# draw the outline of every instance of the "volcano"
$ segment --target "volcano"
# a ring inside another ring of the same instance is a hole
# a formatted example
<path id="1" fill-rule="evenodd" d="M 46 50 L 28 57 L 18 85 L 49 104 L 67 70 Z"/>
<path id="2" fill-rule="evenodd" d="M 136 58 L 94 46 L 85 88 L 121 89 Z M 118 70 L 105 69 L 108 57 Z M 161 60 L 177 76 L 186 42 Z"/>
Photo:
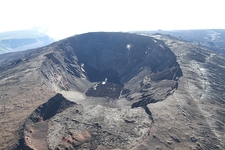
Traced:
<path id="1" fill-rule="evenodd" d="M 1 125 L 2 133 L 1 148 L 16 149 L 105 149 L 219 149 L 224 149 L 224 105 L 223 94 L 225 81 L 223 77 L 225 62 L 224 56 L 218 55 L 206 48 L 162 34 L 144 35 L 116 32 L 94 32 L 74 36 L 35 50 L 22 52 L 20 57 L 15 54 L 10 54 L 10 61 L 5 62 L 1 61 L 0 69 L 1 111 Z"/>

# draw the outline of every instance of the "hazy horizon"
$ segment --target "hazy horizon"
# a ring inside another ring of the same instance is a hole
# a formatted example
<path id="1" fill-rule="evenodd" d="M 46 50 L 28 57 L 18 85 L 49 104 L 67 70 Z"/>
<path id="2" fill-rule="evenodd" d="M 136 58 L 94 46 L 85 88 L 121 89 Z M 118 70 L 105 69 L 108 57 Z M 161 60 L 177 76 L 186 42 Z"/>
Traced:
<path id="1" fill-rule="evenodd" d="M 13 0 L 8 0 L 1 3 L 2 8 L 0 11 L 0 16 L 3 20 L 0 25 L 0 32 L 3 32 L 19 30 L 37 28 L 40 32 L 44 32 L 51 37 L 56 39 L 60 39 L 77 34 L 89 32 L 108 31 L 114 31 L 112 32 L 120 31 L 124 32 L 133 31 L 145 31 L 168 30 L 179 30 L 212 29 L 225 29 L 225 23 L 222 16 L 225 12 L 223 8 L 223 1 L 221 0 L 211 1 L 213 0 L 203 1 L 201 0 L 197 1 L 191 0 L 187 1 L 173 0 L 168 1 L 164 0 L 153 1 L 151 0 L 147 0 L 137 1 L 129 0 L 117 1 L 119 0 L 109 1 L 98 0 L 94 1 L 86 0 L 81 1 L 71 0 L 58 0 L 54 1 L 32 0 L 34 1 L 26 0 L 17 1 Z"/>

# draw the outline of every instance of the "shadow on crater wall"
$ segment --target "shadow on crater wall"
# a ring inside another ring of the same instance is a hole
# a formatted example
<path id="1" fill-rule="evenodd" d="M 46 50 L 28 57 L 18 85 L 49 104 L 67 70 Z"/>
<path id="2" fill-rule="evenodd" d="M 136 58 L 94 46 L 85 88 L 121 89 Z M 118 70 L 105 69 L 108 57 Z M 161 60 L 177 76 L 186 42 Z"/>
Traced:
<path id="1" fill-rule="evenodd" d="M 109 33 L 100 32 L 96 33 L 89 33 L 76 36 L 68 39 L 70 45 L 72 49 L 71 54 L 76 56 L 79 65 L 84 71 L 85 76 L 87 77 L 89 81 L 96 83 L 93 87 L 91 87 L 84 93 L 88 96 L 101 97 L 105 97 L 118 98 L 123 87 L 125 83 L 126 84 L 141 72 L 145 69 L 148 68 L 149 71 L 147 75 L 150 75 L 152 81 L 158 82 L 164 80 L 176 80 L 183 75 L 179 65 L 176 61 L 176 57 L 172 52 L 163 42 L 150 37 L 135 34 L 123 33 Z M 100 84 L 106 80 L 105 84 Z M 140 76 L 140 83 L 142 79 Z"/>

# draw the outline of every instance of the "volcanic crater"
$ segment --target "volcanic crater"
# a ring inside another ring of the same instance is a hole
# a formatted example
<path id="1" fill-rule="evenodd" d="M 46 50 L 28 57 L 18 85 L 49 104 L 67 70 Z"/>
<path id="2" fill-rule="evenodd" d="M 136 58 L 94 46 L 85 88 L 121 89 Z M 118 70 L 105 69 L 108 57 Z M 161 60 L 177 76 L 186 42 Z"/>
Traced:
<path id="1" fill-rule="evenodd" d="M 149 97 L 144 94 L 152 85 L 159 88 L 171 87 L 171 90 L 175 88 L 178 83 L 175 82 L 183 75 L 175 56 L 171 51 L 163 42 L 150 37 L 126 33 L 89 33 L 80 35 L 67 39 L 70 46 L 70 54 L 66 53 L 65 56 L 71 55 L 77 58 L 75 65 L 80 65 L 80 71 L 75 70 L 79 75 L 80 77 L 84 77 L 91 82 L 95 84 L 85 91 L 85 96 L 102 97 L 106 97 L 114 99 L 125 96 L 128 97 L 132 95 L 132 93 L 140 93 L 141 97 Z M 165 81 L 174 81 L 172 85 Z M 166 82 L 163 85 L 161 81 Z M 168 92 L 163 94 L 168 95 Z M 163 100 L 161 99 L 155 98 L 158 100 Z M 156 86 L 160 83 L 160 86 Z M 123 92 L 128 91 L 130 92 Z"/>
<path id="2" fill-rule="evenodd" d="M 154 103 L 164 100 L 176 90 L 178 86 L 178 80 L 182 75 L 182 71 L 176 60 L 176 57 L 170 49 L 161 41 L 150 37 L 127 33 L 111 33 L 100 32 L 96 33 L 91 33 L 83 34 L 68 38 L 52 45 L 53 50 L 42 56 L 45 58 L 41 66 L 42 82 L 43 84 L 61 94 L 57 95 L 41 106 L 29 116 L 24 125 L 22 147 L 36 148 L 40 143 L 44 143 L 41 148 L 57 149 L 64 148 L 72 149 L 75 147 L 83 149 L 87 148 L 96 149 L 102 146 L 107 149 L 116 148 L 126 148 L 134 146 L 135 143 L 131 144 L 130 142 L 135 140 L 140 142 L 146 136 L 151 125 L 154 121 L 151 112 L 147 106 L 150 103 Z M 69 136 L 79 134 L 85 139 L 81 133 L 87 133 L 88 140 L 77 141 L 75 136 L 73 138 Z M 38 139 L 36 131 L 41 132 L 41 129 L 36 125 L 41 123 L 44 131 L 43 139 Z M 138 131 L 132 131 L 134 127 L 133 123 L 138 125 Z M 63 103 L 68 104 L 68 107 L 64 107 L 58 111 Z M 49 142 L 43 142 L 46 137 Z M 111 145 L 112 139 L 115 139 Z M 52 102 L 56 99 L 56 103 Z"/>

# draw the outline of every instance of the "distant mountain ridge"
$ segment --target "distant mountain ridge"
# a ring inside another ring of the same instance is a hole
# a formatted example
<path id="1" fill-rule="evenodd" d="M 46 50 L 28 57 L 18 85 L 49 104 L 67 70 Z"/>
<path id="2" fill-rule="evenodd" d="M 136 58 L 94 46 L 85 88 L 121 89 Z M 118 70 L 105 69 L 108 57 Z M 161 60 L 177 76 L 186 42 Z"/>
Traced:
<path id="1" fill-rule="evenodd" d="M 177 38 L 180 40 L 189 41 L 187 42 L 192 42 L 199 45 L 208 47 L 209 48 L 215 52 L 220 54 L 224 54 L 225 56 L 225 29 L 204 29 L 200 30 L 200 29 L 198 30 L 168 30 L 148 31 L 143 31 L 137 32 L 135 33 L 148 34 L 155 34 L 153 33 L 167 34 Z"/>
<path id="2" fill-rule="evenodd" d="M 36 48 L 40 47 L 45 46 L 55 41 L 53 39 L 44 33 L 40 33 L 38 30 L 34 29 L 31 30 L 23 30 L 6 32 L 0 33 L 0 54 L 6 53 L 9 52 L 13 52 L 30 49 Z"/>

